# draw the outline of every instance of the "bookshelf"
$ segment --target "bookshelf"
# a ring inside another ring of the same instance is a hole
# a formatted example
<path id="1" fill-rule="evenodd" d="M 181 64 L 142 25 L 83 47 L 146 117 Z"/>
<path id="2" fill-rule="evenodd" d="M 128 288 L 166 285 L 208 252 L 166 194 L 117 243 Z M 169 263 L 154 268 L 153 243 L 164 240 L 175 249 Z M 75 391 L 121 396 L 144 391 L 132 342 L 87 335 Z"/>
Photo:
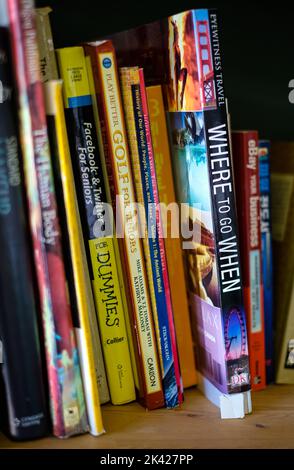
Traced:
<path id="1" fill-rule="evenodd" d="M 59 440 L 52 437 L 24 443 L 12 442 L 0 433 L 0 449 L 17 449 L 106 448 L 110 449 L 125 448 L 196 448 L 257 448 L 293 448 L 294 436 L 293 422 L 294 416 L 294 386 L 282 386 L 272 385 L 264 391 L 253 394 L 253 414 L 242 420 L 221 421 L 219 411 L 195 389 L 186 390 L 184 406 L 176 410 L 159 410 L 147 412 L 137 403 L 116 407 L 109 405 L 103 406 L 103 415 L 106 434 L 98 439 L 85 435 L 65 440 Z M 218 7 L 222 19 L 224 62 L 227 96 L 228 94 L 233 128 L 257 127 L 262 137 L 277 140 L 293 140 L 293 116 L 294 106 L 288 102 L 288 83 L 294 76 L 294 68 L 288 62 L 287 52 L 294 48 L 294 37 L 291 33 L 291 16 L 286 14 L 283 8 L 277 9 L 270 5 L 255 4 L 232 7 L 227 1 L 204 1 L 200 5 Z M 150 1 L 134 9 L 129 2 L 112 2 L 111 21 L 106 20 L 109 13 L 107 4 L 85 0 L 80 2 L 45 0 L 37 0 L 37 6 L 50 5 L 54 10 L 51 17 L 56 48 L 76 44 L 168 15 L 198 5 L 190 0 L 172 0 L 166 5 Z"/>
<path id="2" fill-rule="evenodd" d="M 164 409 L 146 412 L 139 404 L 135 403 L 118 407 L 107 405 L 102 407 L 106 434 L 97 438 L 86 435 L 76 437 L 65 440 L 49 437 L 41 440 L 24 443 L 15 443 L 0 434 L 0 448 L 13 449 L 21 448 L 28 449 L 80 449 L 133 449 L 137 448 L 156 449 L 228 449 L 232 448 L 241 449 L 286 449 L 293 448 L 294 436 L 293 422 L 294 418 L 294 386 L 280 386 L 274 385 L 268 387 L 265 391 L 253 393 L 253 414 L 242 420 L 221 420 L 217 409 L 195 389 L 186 390 L 184 406 L 174 411 Z"/>

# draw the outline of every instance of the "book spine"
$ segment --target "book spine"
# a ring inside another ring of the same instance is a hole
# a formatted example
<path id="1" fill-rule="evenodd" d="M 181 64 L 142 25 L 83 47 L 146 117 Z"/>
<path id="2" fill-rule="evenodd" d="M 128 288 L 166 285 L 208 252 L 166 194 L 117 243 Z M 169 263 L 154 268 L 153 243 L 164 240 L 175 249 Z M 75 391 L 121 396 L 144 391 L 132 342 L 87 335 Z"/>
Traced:
<path id="1" fill-rule="evenodd" d="M 38 48 L 40 57 L 39 58 L 41 77 L 42 82 L 44 83 L 50 80 L 58 79 L 58 73 L 53 41 L 51 28 L 49 15 L 52 10 L 50 7 L 46 7 L 42 8 L 36 8 L 36 27 Z"/>
<path id="2" fill-rule="evenodd" d="M 205 136 L 207 153 L 213 223 L 215 243 L 215 255 L 219 287 L 220 305 L 222 316 L 222 334 L 226 352 L 225 361 L 227 376 L 227 393 L 236 393 L 246 391 L 250 389 L 248 342 L 243 298 L 240 253 L 233 178 L 232 161 L 226 104 L 224 89 L 221 48 L 220 44 L 218 18 L 215 10 L 195 10 L 197 64 L 199 69 L 200 99 L 204 115 Z M 238 326 L 237 342 L 241 344 L 238 351 L 235 350 L 232 322 L 234 316 Z M 203 39 L 207 39 L 208 43 Z"/>
<path id="3" fill-rule="evenodd" d="M 111 398 L 113 404 L 122 404 L 135 400 L 135 392 L 127 334 L 114 247 L 107 203 L 107 197 L 98 145 L 96 128 L 83 48 L 69 48 L 58 50 L 58 57 L 61 75 L 71 92 L 65 95 L 65 103 L 68 121 L 68 128 L 73 137 L 70 141 L 73 164 L 77 185 L 80 190 L 79 201 L 81 215 L 83 219 L 84 237 L 88 244 L 89 258 L 94 296 L 100 331 Z M 78 66 L 84 95 L 80 95 L 80 87 L 75 88 L 75 74 Z M 82 100 L 86 100 L 86 104 L 80 104 Z"/>
<path id="4" fill-rule="evenodd" d="M 244 282 L 244 298 L 248 329 L 250 362 L 252 385 L 252 390 L 259 390 L 264 388 L 266 384 L 265 371 L 265 343 L 264 320 L 263 294 L 261 252 L 260 215 L 260 201 L 259 182 L 258 159 L 258 136 L 257 132 L 246 132 L 244 133 L 233 133 L 232 137 L 234 157 L 235 158 L 234 165 L 236 173 L 236 184 L 244 181 L 244 190 L 236 195 L 238 208 L 240 212 L 242 220 L 242 226 L 239 218 L 239 223 L 241 247 L 242 270 Z M 244 233 L 244 226 L 248 229 Z"/>
<path id="5" fill-rule="evenodd" d="M 136 158 L 135 165 L 139 174 L 140 184 L 137 188 L 137 199 L 144 204 L 144 217 L 147 230 L 144 247 L 146 264 L 151 264 L 148 270 L 149 284 L 154 287 L 155 301 L 153 313 L 157 327 L 157 340 L 161 358 L 163 382 L 166 406 L 170 409 L 182 402 L 182 390 L 173 320 L 173 315 L 170 294 L 169 282 L 166 264 L 163 236 L 159 206 L 159 202 L 152 145 L 146 95 L 142 68 L 131 75 L 130 89 L 136 133 L 136 143 L 138 150 L 135 155 L 131 153 L 131 159 Z M 124 80 L 124 69 L 122 69 L 122 87 L 126 86 Z M 131 119 L 127 118 L 127 129 Z"/>
<path id="6" fill-rule="evenodd" d="M 247 321 L 249 340 L 250 366 L 252 381 L 252 390 L 258 390 L 264 388 L 266 383 L 265 374 L 265 347 L 264 324 L 263 295 L 262 277 L 261 254 L 260 213 L 259 175 L 258 168 L 258 134 L 254 131 L 246 132 L 234 132 L 232 135 L 235 177 L 236 187 L 242 183 L 244 189 L 236 194 L 239 219 L 239 225 L 241 248 L 242 271 L 244 283 L 244 298 Z"/>
<path id="7" fill-rule="evenodd" d="M 34 281 L 24 198 L 24 188 L 23 175 L 21 169 L 21 158 L 16 126 L 16 119 L 14 107 L 14 92 L 9 60 L 10 53 L 9 46 L 8 27 L 2 16 L 6 16 L 1 2 L 0 9 L 1 22 L 0 29 L 0 85 L 1 89 L 0 108 L 1 116 L 6 118 L 0 120 L 0 259 L 1 266 L 0 275 L 0 294 L 1 300 L 0 323 L 0 341 L 2 345 L 0 368 L 4 386 L 6 409 L 6 421 L 7 431 L 12 438 L 18 440 L 40 438 L 48 433 L 47 410 L 43 383 L 37 319 L 37 308 L 34 296 Z"/>
<path id="8" fill-rule="evenodd" d="M 122 240 L 125 265 L 128 273 L 132 304 L 133 322 L 136 334 L 137 344 L 137 356 L 140 362 L 139 372 L 141 389 L 140 394 L 145 406 L 150 409 L 162 407 L 164 402 L 159 364 L 147 281 L 141 242 L 138 236 L 138 217 L 135 205 L 135 196 L 124 121 L 115 54 L 111 44 L 107 42 L 100 46 L 94 46 L 96 57 L 93 63 L 95 83 L 98 101 L 98 106 L 102 129 L 106 129 L 103 134 L 105 155 L 108 160 L 107 166 L 112 183 L 112 199 L 117 195 L 116 214 L 123 226 L 123 236 Z"/>
<path id="9" fill-rule="evenodd" d="M 259 141 L 259 172 L 260 194 L 261 231 L 261 248 L 263 283 L 265 335 L 266 365 L 266 384 L 274 382 L 274 358 L 273 317 L 273 288 L 272 233 L 271 229 L 270 178 L 270 141 Z"/>
<path id="10" fill-rule="evenodd" d="M 181 243 L 179 237 L 173 237 L 171 232 L 174 228 L 173 223 L 167 215 L 167 209 L 176 203 L 176 199 L 173 178 L 165 111 L 161 85 L 147 87 L 148 104 L 150 120 L 158 189 L 160 202 L 164 204 L 166 208 L 162 215 L 165 234 L 165 246 L 172 302 L 178 347 L 180 366 L 184 388 L 193 386 L 197 382 L 190 322 L 188 300 L 185 281 L 185 273 Z"/>
<path id="11" fill-rule="evenodd" d="M 72 412 L 68 393 L 63 393 L 67 382 L 73 386 L 72 375 L 73 360 L 75 349 L 71 311 L 68 299 L 59 223 L 58 218 L 46 122 L 44 99 L 39 67 L 39 60 L 36 37 L 34 6 L 32 0 L 9 0 L 8 4 L 15 74 L 19 100 L 19 113 L 20 127 L 30 219 L 41 307 L 50 395 L 51 411 L 54 434 L 59 437 L 65 437 L 72 433 Z"/>

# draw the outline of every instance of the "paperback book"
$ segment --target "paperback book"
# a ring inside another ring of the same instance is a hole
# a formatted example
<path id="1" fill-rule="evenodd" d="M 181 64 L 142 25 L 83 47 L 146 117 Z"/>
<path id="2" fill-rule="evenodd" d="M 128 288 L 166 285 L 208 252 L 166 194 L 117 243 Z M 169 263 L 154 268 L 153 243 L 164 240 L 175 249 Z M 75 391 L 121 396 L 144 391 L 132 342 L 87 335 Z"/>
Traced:
<path id="1" fill-rule="evenodd" d="M 236 195 L 240 238 L 242 270 L 244 285 L 244 298 L 249 340 L 250 363 L 252 390 L 258 390 L 265 388 L 266 383 L 265 370 L 265 340 L 263 294 L 261 247 L 260 218 L 260 198 L 259 181 L 258 158 L 258 133 L 254 131 L 245 131 L 243 132 L 233 132 L 232 137 L 234 162 L 235 184 L 238 188 L 242 183 L 242 191 L 237 191 Z"/>
<path id="2" fill-rule="evenodd" d="M 75 188 L 67 135 L 63 103 L 62 80 L 50 80 L 44 85 L 46 102 L 46 110 L 50 142 L 53 159 L 53 166 L 60 212 L 63 225 L 64 240 L 68 254 L 67 259 L 68 284 L 72 307 L 73 317 L 78 347 L 82 375 L 86 409 L 89 425 L 89 431 L 95 435 L 102 429 L 100 405 L 109 401 L 109 395 L 100 339 L 95 323 L 96 315 L 85 251 Z"/>
<path id="3" fill-rule="evenodd" d="M 273 309 L 273 264 L 272 241 L 271 210 L 271 196 L 270 173 L 270 153 L 271 149 L 269 141 L 261 140 L 259 143 L 259 175 L 260 197 L 261 246 L 262 275 L 263 281 L 264 320 L 265 338 L 266 370 L 266 384 L 274 382 L 274 332 Z"/>

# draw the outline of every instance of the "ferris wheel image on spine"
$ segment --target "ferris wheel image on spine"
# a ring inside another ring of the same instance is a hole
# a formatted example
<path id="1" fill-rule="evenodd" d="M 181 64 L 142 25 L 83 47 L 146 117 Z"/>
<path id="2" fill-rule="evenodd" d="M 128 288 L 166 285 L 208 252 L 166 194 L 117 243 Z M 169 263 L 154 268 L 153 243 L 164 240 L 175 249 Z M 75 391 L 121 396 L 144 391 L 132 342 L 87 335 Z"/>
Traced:
<path id="1" fill-rule="evenodd" d="M 225 317 L 224 328 L 225 348 L 226 356 L 226 360 L 232 360 L 237 359 L 248 354 L 247 347 L 247 334 L 245 320 L 244 316 L 241 311 L 238 307 L 234 307 L 227 313 Z"/>

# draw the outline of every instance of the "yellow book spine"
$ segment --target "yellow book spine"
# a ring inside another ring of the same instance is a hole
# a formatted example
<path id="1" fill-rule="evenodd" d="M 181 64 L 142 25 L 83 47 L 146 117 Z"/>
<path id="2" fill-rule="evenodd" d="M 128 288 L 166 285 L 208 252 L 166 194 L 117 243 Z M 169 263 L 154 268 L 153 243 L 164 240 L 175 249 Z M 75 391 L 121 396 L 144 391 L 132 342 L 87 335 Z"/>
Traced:
<path id="1" fill-rule="evenodd" d="M 171 235 L 171 223 L 169 217 L 162 217 L 163 222 L 166 222 L 165 233 L 166 233 L 165 244 L 168 269 L 177 339 L 181 371 L 184 388 L 196 385 L 197 380 L 192 337 L 190 322 L 188 300 L 185 279 L 184 263 L 180 238 L 173 238 Z M 176 202 L 168 137 L 163 99 L 161 85 L 147 87 L 147 92 L 149 112 L 156 171 L 160 202 L 167 206 Z"/>
<path id="2" fill-rule="evenodd" d="M 72 265 L 73 269 L 75 285 L 79 316 L 79 326 L 76 330 L 86 401 L 87 410 L 90 430 L 93 435 L 98 435 L 104 432 L 101 413 L 96 371 L 95 356 L 94 350 L 92 344 L 91 325 L 88 312 L 91 307 L 89 303 L 89 294 L 86 287 L 87 285 L 83 262 L 84 257 L 80 235 L 79 220 L 73 176 L 65 123 L 62 95 L 62 82 L 53 80 L 45 84 L 47 100 L 51 109 L 51 113 L 55 118 L 59 156 L 60 171 L 62 176 L 62 185 L 67 221 Z"/>
<path id="3" fill-rule="evenodd" d="M 104 357 L 112 403 L 117 405 L 135 400 L 135 389 L 126 326 L 123 301 L 121 292 L 112 230 L 105 215 L 107 200 L 105 181 L 102 169 L 101 156 L 98 149 L 98 140 L 86 63 L 82 47 L 58 49 L 58 58 L 62 77 L 65 83 L 64 95 L 67 112 L 75 126 L 72 144 L 72 159 L 75 166 L 76 182 L 80 192 L 79 197 L 79 207 L 83 220 L 84 243 L 88 243 L 88 256 L 97 316 L 102 342 Z"/>
<path id="4" fill-rule="evenodd" d="M 122 298 L 123 306 L 123 310 L 125 313 L 125 320 L 130 353 L 134 380 L 136 388 L 139 389 L 139 380 L 132 334 L 131 332 L 130 317 L 128 313 L 129 307 L 126 295 L 126 291 L 121 259 L 118 243 L 116 236 L 115 223 L 113 219 L 113 245 L 115 253 L 116 263 Z M 103 142 L 100 123 L 99 114 L 95 93 L 95 87 L 92 69 L 91 60 L 89 56 L 86 56 L 86 63 L 88 75 L 91 96 L 92 96 L 94 116 L 96 125 L 99 146 L 99 150 L 101 155 L 101 160 L 103 175 L 105 183 L 106 194 L 108 203 L 112 203 L 105 158 Z"/>

